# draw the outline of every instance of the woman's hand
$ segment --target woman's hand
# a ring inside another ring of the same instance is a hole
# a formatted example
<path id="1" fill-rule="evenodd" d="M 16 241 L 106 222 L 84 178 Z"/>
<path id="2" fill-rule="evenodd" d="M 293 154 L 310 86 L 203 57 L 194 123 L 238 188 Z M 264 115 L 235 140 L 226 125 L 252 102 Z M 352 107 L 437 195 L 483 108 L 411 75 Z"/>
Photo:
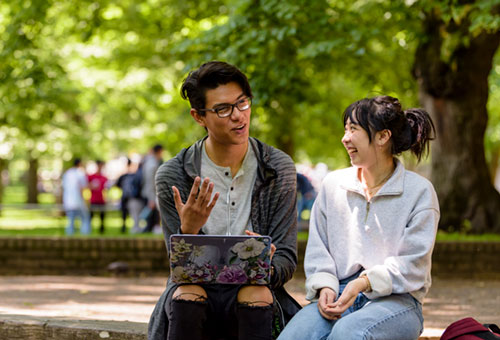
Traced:
<path id="1" fill-rule="evenodd" d="M 335 301 L 336 295 L 335 291 L 330 288 L 325 287 L 320 290 L 319 300 L 317 305 L 320 313 L 325 319 L 332 320 L 336 320 L 341 316 L 338 314 L 331 308 L 327 306 L 331 305 Z"/>
<path id="2" fill-rule="evenodd" d="M 365 279 L 361 278 L 356 278 L 358 279 L 353 280 L 348 283 L 337 301 L 328 304 L 328 311 L 331 313 L 339 315 L 339 316 L 347 310 L 354 302 L 359 293 L 367 289 L 367 283 Z"/>
<path id="3" fill-rule="evenodd" d="M 182 233 L 191 234 L 198 234 L 203 225 L 205 224 L 220 194 L 216 192 L 212 200 L 212 195 L 214 184 L 207 178 L 205 178 L 200 188 L 201 177 L 196 177 L 192 186 L 190 194 L 185 204 L 182 202 L 179 190 L 174 186 L 172 187 L 175 205 L 177 211 L 179 215 L 181 223 L 181 229 Z"/>

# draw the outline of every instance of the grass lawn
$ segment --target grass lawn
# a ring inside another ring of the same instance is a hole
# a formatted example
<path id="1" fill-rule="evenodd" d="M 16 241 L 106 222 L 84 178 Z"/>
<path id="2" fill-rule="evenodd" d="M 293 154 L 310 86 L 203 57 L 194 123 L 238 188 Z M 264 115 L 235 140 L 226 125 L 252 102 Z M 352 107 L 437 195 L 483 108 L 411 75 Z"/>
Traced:
<path id="1" fill-rule="evenodd" d="M 18 208 L 11 206 L 6 207 L 1 211 L 0 218 L 0 236 L 64 236 L 64 231 L 66 224 L 66 218 L 52 208 L 55 202 L 54 195 L 47 193 L 43 193 L 39 195 L 40 209 L 27 210 Z M 104 235 L 99 234 L 98 230 L 100 222 L 97 215 L 94 217 L 91 236 L 108 237 L 133 237 L 162 238 L 162 235 L 121 233 L 121 218 L 120 211 L 115 210 L 107 213 L 105 222 L 106 230 Z M 500 242 L 500 234 L 487 234 L 475 235 L 459 233 L 447 233 L 443 231 L 439 231 L 437 235 L 437 241 L 496 241 Z M 25 189 L 21 186 L 10 186 L 5 189 L 3 203 L 10 205 L 21 205 L 26 201 Z M 306 241 L 308 236 L 308 231 L 302 231 L 298 233 L 298 241 Z M 118 189 L 114 188 L 109 194 L 115 201 L 120 197 L 120 193 Z M 128 231 L 133 223 L 130 217 L 127 221 Z M 76 237 L 80 234 L 75 233 Z"/>
<path id="2" fill-rule="evenodd" d="M 64 231 L 67 221 L 65 216 L 55 208 L 55 196 L 49 193 L 43 193 L 39 194 L 39 206 L 35 209 L 21 209 L 26 200 L 25 188 L 21 186 L 10 186 L 5 188 L 3 203 L 6 205 L 0 213 L 0 236 L 65 236 Z M 105 232 L 102 236 L 98 231 L 100 224 L 99 216 L 96 214 L 92 222 L 92 232 L 90 236 L 109 237 L 133 237 L 162 238 L 162 235 L 144 234 L 121 234 L 121 212 L 117 210 L 107 212 L 105 219 Z M 115 201 L 120 197 L 119 189 L 118 192 L 114 191 L 110 192 Z M 127 222 L 128 232 L 131 228 L 133 222 L 129 217 Z M 78 232 L 79 226 L 79 220 L 77 220 L 75 236 L 80 236 Z"/>

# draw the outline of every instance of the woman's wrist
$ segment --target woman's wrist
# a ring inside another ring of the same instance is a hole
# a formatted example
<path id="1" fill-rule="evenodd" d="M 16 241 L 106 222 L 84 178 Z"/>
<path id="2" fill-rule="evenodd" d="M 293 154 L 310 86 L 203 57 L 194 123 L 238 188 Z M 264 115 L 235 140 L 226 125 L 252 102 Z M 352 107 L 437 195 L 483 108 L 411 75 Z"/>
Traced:
<path id="1" fill-rule="evenodd" d="M 366 274 L 362 275 L 359 278 L 363 280 L 365 284 L 365 289 L 361 290 L 364 292 L 371 292 L 372 290 L 371 284 L 369 279 Z"/>

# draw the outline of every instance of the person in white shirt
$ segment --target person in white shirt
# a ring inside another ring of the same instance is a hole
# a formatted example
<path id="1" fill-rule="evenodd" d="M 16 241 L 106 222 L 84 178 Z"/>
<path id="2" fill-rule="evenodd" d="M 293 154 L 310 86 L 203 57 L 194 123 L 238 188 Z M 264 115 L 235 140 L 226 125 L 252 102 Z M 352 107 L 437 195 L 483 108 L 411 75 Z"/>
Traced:
<path id="1" fill-rule="evenodd" d="M 326 176 L 312 210 L 307 248 L 304 261 L 306 276 L 306 298 L 312 302 L 297 313 L 280 335 L 279 340 L 308 339 L 346 340 L 353 339 L 417 339 L 423 330 L 422 303 L 431 283 L 431 257 L 440 214 L 437 196 L 431 183 L 423 177 L 406 169 L 394 156 L 409 150 L 420 160 L 435 132 L 431 118 L 423 109 L 402 110 L 398 99 L 387 96 L 379 96 L 374 98 L 365 98 L 350 105 L 343 114 L 345 130 L 342 142 L 349 155 L 352 167 L 336 171 Z"/>
<path id="2" fill-rule="evenodd" d="M 88 186 L 86 173 L 81 168 L 81 160 L 77 158 L 73 162 L 73 166 L 65 172 L 62 178 L 63 194 L 63 206 L 68 220 L 68 224 L 66 228 L 66 235 L 74 235 L 74 229 L 75 221 L 77 217 L 81 219 L 81 226 L 80 230 L 81 234 L 90 234 L 91 230 L 90 221 L 90 216 L 88 208 L 83 197 L 83 190 Z"/>

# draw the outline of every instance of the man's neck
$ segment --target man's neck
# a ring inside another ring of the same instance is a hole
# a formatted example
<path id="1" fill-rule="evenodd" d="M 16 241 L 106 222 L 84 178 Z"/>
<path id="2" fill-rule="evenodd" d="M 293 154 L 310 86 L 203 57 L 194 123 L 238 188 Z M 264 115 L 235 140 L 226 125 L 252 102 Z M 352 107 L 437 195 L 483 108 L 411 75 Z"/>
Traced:
<path id="1" fill-rule="evenodd" d="M 224 167 L 230 167 L 233 178 L 240 168 L 242 164 L 246 154 L 248 147 L 248 140 L 245 144 L 231 145 L 222 145 L 215 142 L 211 139 L 207 138 L 205 142 L 205 148 L 208 156 L 216 165 Z"/>

